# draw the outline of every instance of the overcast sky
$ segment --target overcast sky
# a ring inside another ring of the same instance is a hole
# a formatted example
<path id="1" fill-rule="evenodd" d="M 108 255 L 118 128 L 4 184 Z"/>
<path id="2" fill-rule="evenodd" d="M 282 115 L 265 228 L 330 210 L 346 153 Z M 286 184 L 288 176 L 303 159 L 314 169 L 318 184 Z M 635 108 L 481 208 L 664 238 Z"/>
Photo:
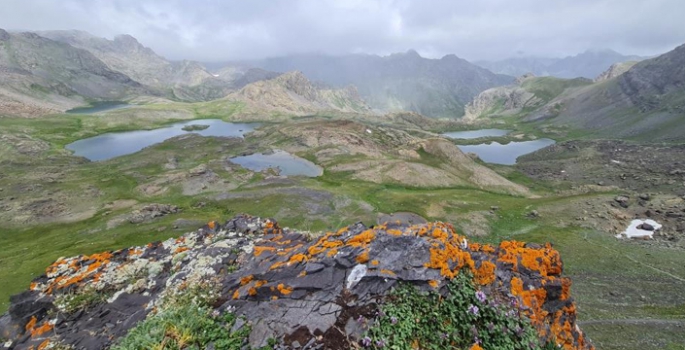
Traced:
<path id="1" fill-rule="evenodd" d="M 215 61 L 258 58 L 296 53 L 320 53 L 339 54 L 359 52 L 381 54 L 406 51 L 412 47 L 425 57 L 440 57 L 449 53 L 471 60 L 534 55 L 556 57 L 575 54 L 593 48 L 611 48 L 625 54 L 651 55 L 665 52 L 685 42 L 685 0 L 382 0 L 251 0 L 239 1 L 193 0 L 1 0 L 0 28 L 15 30 L 78 29 L 109 38 L 126 32 L 167 58 Z"/>

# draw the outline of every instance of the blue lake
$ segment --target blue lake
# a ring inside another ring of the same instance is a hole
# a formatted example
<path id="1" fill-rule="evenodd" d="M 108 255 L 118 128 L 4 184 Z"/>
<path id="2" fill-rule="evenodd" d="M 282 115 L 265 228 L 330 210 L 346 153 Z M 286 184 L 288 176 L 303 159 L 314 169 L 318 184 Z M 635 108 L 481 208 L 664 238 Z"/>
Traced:
<path id="1" fill-rule="evenodd" d="M 66 113 L 75 114 L 93 114 L 101 112 L 119 109 L 131 107 L 133 106 L 125 102 L 117 101 L 102 101 L 98 102 L 94 102 L 91 106 L 83 107 L 77 107 L 73 109 L 66 111 Z"/>
<path id="2" fill-rule="evenodd" d="M 323 169 L 315 164 L 305 159 L 297 157 L 283 151 L 277 151 L 271 154 L 266 154 L 258 153 L 250 155 L 231 158 L 231 162 L 238 164 L 252 171 L 261 171 L 270 168 L 278 168 L 280 171 L 280 175 L 292 176 L 299 175 L 303 175 L 309 177 L 315 177 L 323 175 Z"/>
<path id="3" fill-rule="evenodd" d="M 191 133 L 195 133 L 204 136 L 243 137 L 243 135 L 255 129 L 260 124 L 252 123 L 231 123 L 216 119 L 206 119 L 204 120 L 194 120 L 173 124 L 167 127 L 150 130 L 140 130 L 125 132 L 108 133 L 85 139 L 79 140 L 67 145 L 66 149 L 72 150 L 76 156 L 81 156 L 93 161 L 100 161 L 137 152 L 146 147 L 159 143 L 176 136 Z M 208 129 L 192 131 L 182 130 L 185 125 L 208 125 Z"/>
<path id="4" fill-rule="evenodd" d="M 474 153 L 478 155 L 480 159 L 487 163 L 491 163 L 509 165 L 514 165 L 518 157 L 535 151 L 553 144 L 556 142 L 551 139 L 544 138 L 530 141 L 512 142 L 505 145 L 495 142 L 487 144 L 469 145 L 457 145 L 464 153 Z"/>

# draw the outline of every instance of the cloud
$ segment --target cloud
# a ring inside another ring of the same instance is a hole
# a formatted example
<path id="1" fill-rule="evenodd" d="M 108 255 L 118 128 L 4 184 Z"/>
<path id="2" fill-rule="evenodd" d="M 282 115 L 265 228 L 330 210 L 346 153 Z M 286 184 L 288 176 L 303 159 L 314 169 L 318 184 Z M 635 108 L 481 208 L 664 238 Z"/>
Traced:
<path id="1" fill-rule="evenodd" d="M 494 59 L 520 55 L 561 56 L 575 54 L 590 48 L 611 48 L 626 54 L 651 55 L 667 51 L 685 41 L 685 28 L 680 17 L 685 11 L 685 3 L 681 0 L 516 0 L 481 0 L 477 1 L 433 0 L 412 1 L 408 0 L 259 0 L 245 1 L 193 0 L 4 0 L 0 20 L 0 27 L 12 30 L 78 29 L 109 38 L 119 34 L 130 34 L 159 53 L 171 59 L 192 59 L 208 61 L 259 58 L 286 54 L 318 52 L 333 54 L 355 53 L 359 52 L 385 54 L 415 49 L 424 56 L 437 57 L 451 53 L 469 59 Z"/>

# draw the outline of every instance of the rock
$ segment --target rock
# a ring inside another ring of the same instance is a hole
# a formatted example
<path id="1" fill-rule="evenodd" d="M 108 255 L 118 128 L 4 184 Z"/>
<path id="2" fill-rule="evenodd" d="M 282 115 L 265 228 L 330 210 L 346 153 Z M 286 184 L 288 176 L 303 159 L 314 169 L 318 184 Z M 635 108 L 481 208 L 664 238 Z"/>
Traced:
<path id="1" fill-rule="evenodd" d="M 208 285 L 216 289 L 216 297 L 209 302 L 217 312 L 231 312 L 246 319 L 232 325 L 236 330 L 250 324 L 249 345 L 253 347 L 267 346 L 267 339 L 277 339 L 276 348 L 331 349 L 357 348 L 359 340 L 378 314 L 378 306 L 392 289 L 400 283 L 410 284 L 423 291 L 436 290 L 446 294 L 446 283 L 463 269 L 468 269 L 476 276 L 474 281 L 490 300 L 509 300 L 513 295 L 519 308 L 516 312 L 537 319 L 532 325 L 543 341 L 554 340 L 574 349 L 587 350 L 593 348 L 576 324 L 576 307 L 567 290 L 572 281 L 562 275 L 562 261 L 558 252 L 549 245 L 502 242 L 497 246 L 464 243 L 466 238 L 455 233 L 451 225 L 439 222 L 416 224 L 389 222 L 370 229 L 360 222 L 311 240 L 307 234 L 280 228 L 274 220 L 239 215 L 224 224 L 210 222 L 198 230 L 179 237 L 138 247 L 90 255 L 59 259 L 31 284 L 31 290 L 12 297 L 9 316 L 0 320 L 0 330 L 11 329 L 18 330 L 13 334 L 8 332 L 17 349 L 35 348 L 44 341 L 88 349 L 108 348 L 145 317 L 156 317 L 153 310 L 165 307 L 165 296 L 184 294 L 188 286 Z M 76 295 L 92 289 L 114 293 L 110 299 L 72 313 L 63 309 L 54 301 L 65 295 Z M 55 310 L 67 320 L 50 327 L 52 315 L 48 310 Z M 32 338 L 31 330 L 55 327 L 53 331 Z M 536 266 L 526 264 L 524 257 L 536 257 Z"/>
<path id="2" fill-rule="evenodd" d="M 646 193 L 643 193 L 638 196 L 641 200 L 648 201 L 651 199 L 650 195 Z"/>
<path id="3" fill-rule="evenodd" d="M 495 211 L 499 210 L 499 207 L 497 206 L 492 206 L 490 207 L 491 211 Z"/>
<path id="4" fill-rule="evenodd" d="M 614 201 L 620 205 L 621 207 L 626 208 L 629 206 L 629 197 L 620 195 L 614 198 Z"/>
<path id="5" fill-rule="evenodd" d="M 201 164 L 195 167 L 190 170 L 189 171 L 189 175 L 192 177 L 200 176 L 205 174 L 208 170 L 207 166 L 205 164 Z"/>
<path id="6" fill-rule="evenodd" d="M 637 226 L 638 229 L 650 231 L 654 231 L 655 227 L 647 223 L 642 223 L 641 225 Z"/>
<path id="7" fill-rule="evenodd" d="M 142 207 L 141 209 L 135 210 L 130 214 L 128 219 L 130 223 L 135 224 L 152 221 L 154 219 L 168 215 L 180 212 L 180 210 L 177 206 L 173 205 L 165 204 L 150 204 Z"/>
<path id="8" fill-rule="evenodd" d="M 538 211 L 537 210 L 533 210 L 526 215 L 529 218 L 538 218 L 540 216 Z"/>

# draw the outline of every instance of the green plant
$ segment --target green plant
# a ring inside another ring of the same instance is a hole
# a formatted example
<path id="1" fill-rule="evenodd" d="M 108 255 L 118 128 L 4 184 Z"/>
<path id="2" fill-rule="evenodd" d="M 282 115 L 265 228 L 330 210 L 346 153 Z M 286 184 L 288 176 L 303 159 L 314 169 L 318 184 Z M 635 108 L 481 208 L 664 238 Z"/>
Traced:
<path id="1" fill-rule="evenodd" d="M 180 349 L 204 349 L 212 343 L 216 349 L 241 349 L 245 343 L 250 331 L 249 327 L 243 327 L 236 331 L 231 330 L 238 318 L 231 312 L 220 313 L 208 307 L 198 307 L 191 304 L 187 304 L 166 309 L 148 318 L 136 326 L 116 345 L 111 348 L 115 350 Z"/>
<path id="2" fill-rule="evenodd" d="M 81 310 L 87 309 L 95 305 L 105 302 L 109 297 L 110 293 L 101 292 L 91 288 L 89 288 L 77 293 L 71 293 L 58 295 L 55 299 L 54 303 L 58 308 L 60 310 L 67 313 L 72 313 Z"/>
<path id="3" fill-rule="evenodd" d="M 478 348 L 476 344 L 484 349 L 545 349 L 529 320 L 507 302 L 503 303 L 487 298 L 485 294 L 476 289 L 468 273 L 463 272 L 446 285 L 447 296 L 442 296 L 436 292 L 421 292 L 411 285 L 402 285 L 390 294 L 386 303 L 381 306 L 373 323 L 362 340 L 362 345 L 374 349 L 386 348 L 391 349 L 461 349 Z"/>

